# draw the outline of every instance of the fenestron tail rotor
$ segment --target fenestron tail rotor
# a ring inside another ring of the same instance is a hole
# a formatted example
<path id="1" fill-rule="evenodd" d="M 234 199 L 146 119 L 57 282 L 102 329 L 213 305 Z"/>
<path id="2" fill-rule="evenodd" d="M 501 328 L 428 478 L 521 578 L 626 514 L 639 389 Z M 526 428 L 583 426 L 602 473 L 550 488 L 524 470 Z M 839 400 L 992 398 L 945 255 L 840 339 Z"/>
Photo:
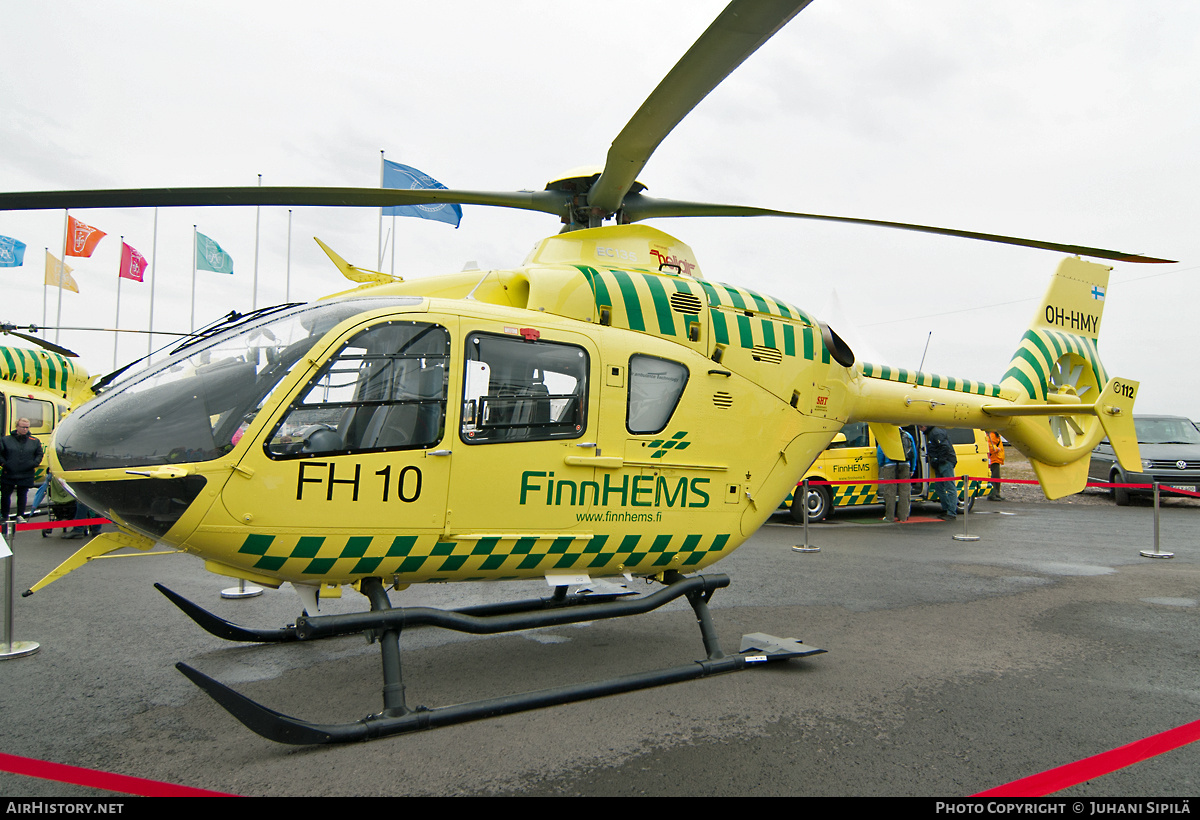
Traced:
<path id="1" fill-rule="evenodd" d="M 1098 392 L 1094 390 L 1093 378 L 1084 379 L 1086 364 L 1083 360 L 1071 353 L 1064 353 L 1055 363 L 1049 375 L 1050 389 L 1060 396 L 1077 396 L 1084 405 L 1094 399 Z M 1062 446 L 1068 448 L 1072 446 L 1077 438 L 1083 438 L 1087 432 L 1081 422 L 1087 425 L 1090 419 L 1079 419 L 1070 415 L 1049 417 L 1051 432 Z"/>

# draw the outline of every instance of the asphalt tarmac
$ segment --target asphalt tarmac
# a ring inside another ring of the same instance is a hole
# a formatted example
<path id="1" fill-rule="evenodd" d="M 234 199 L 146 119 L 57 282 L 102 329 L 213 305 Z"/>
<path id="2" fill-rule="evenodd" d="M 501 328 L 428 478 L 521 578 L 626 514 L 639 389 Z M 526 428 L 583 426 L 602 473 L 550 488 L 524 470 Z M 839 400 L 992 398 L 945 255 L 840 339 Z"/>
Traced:
<path id="1" fill-rule="evenodd" d="M 318 722 L 354 721 L 381 708 L 379 651 L 359 636 L 276 646 L 239 646 L 204 633 L 151 586 L 157 580 L 230 620 L 251 626 L 279 627 L 299 614 L 298 598 L 287 588 L 247 600 L 222 600 L 217 593 L 232 582 L 204 572 L 200 560 L 182 555 L 101 559 L 15 604 L 15 639 L 39 641 L 39 654 L 0 663 L 0 752 L 243 795 L 861 795 L 966 796 L 1200 719 L 1200 576 L 1197 508 L 1165 507 L 1160 541 L 1172 560 L 1142 558 L 1153 537 L 1151 508 L 1008 502 L 970 516 L 975 543 L 952 540 L 963 526 L 934 520 L 894 525 L 844 516 L 810 529 L 820 553 L 796 553 L 802 530 L 778 520 L 713 569 L 734 579 L 711 599 L 716 625 L 726 651 L 737 651 L 742 633 L 765 632 L 825 648 L 827 654 L 654 689 L 347 746 L 297 747 L 275 744 L 245 729 L 173 668 L 180 659 L 274 709 Z M 434 706 L 685 663 L 704 657 L 695 618 L 684 602 L 648 615 L 488 638 L 421 629 L 406 632 L 402 644 L 408 703 Z M 1200 793 L 1200 742 L 1071 787 L 1059 796 L 1194 796 Z M 543 583 L 417 587 L 392 596 L 394 605 L 451 605 L 547 594 Z M 81 543 L 20 533 L 16 543 L 17 590 L 27 588 Z M 0 795 L 38 797 L 97 797 L 93 789 L 0 772 Z M 322 612 L 365 609 L 365 599 L 350 592 Z"/>

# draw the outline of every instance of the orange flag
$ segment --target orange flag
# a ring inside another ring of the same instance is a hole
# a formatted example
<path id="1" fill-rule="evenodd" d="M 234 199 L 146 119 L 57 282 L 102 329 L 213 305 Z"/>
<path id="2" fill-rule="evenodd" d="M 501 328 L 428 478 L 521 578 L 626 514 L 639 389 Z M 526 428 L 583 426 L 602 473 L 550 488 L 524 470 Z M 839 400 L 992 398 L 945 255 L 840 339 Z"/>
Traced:
<path id="1" fill-rule="evenodd" d="M 96 246 L 106 233 L 79 221 L 73 217 L 68 218 L 68 235 L 65 254 L 69 256 L 84 257 L 90 257 Z"/>
<path id="2" fill-rule="evenodd" d="M 79 287 L 71 275 L 73 269 L 61 262 L 47 251 L 45 267 L 45 284 L 56 286 L 79 293 Z"/>

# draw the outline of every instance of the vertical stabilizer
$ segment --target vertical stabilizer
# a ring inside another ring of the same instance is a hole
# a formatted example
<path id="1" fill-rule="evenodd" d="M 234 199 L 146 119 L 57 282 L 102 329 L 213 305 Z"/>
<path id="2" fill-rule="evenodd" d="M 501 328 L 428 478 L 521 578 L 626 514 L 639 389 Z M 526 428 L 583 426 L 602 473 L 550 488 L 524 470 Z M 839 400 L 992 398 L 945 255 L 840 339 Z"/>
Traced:
<path id="1" fill-rule="evenodd" d="M 1095 401 L 1108 378 L 1098 355 L 1097 342 L 1111 268 L 1072 257 L 1062 260 L 1002 381 L 1005 394 L 1040 401 L 1054 393 L 1065 392 L 1078 396 L 1086 403 Z"/>
<path id="2" fill-rule="evenodd" d="M 1110 379 L 1100 359 L 1097 346 L 1111 267 L 1068 257 L 1059 266 L 1002 381 L 1002 395 L 1019 406 L 1005 434 L 1028 457 L 1048 498 L 1055 498 L 1082 490 L 1087 481 L 1088 455 L 1108 430 L 1118 438 L 1125 456 L 1136 452 L 1136 438 L 1132 446 L 1127 442 L 1137 384 L 1125 379 Z"/>

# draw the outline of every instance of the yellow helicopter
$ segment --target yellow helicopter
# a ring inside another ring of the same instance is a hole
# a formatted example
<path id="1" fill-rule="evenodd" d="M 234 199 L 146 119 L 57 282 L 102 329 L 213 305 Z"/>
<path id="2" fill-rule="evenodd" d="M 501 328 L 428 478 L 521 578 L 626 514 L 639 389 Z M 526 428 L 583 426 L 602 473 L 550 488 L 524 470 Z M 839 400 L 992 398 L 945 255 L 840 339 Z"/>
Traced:
<path id="1" fill-rule="evenodd" d="M 358 287 L 320 300 L 231 315 L 134 371 L 114 373 L 55 431 L 53 464 L 75 495 L 120 527 L 92 541 L 30 592 L 93 558 L 123 547 L 173 546 L 202 558 L 211 572 L 275 587 L 288 582 L 302 595 L 306 613 L 279 630 L 247 628 L 220 619 L 166 589 L 162 591 L 211 633 L 241 641 L 292 641 L 367 631 L 381 640 L 384 710 L 354 723 L 321 726 L 278 714 L 182 663 L 179 668 L 246 725 L 270 739 L 301 744 L 366 739 L 709 675 L 822 652 L 795 639 L 748 634 L 737 654 L 724 654 L 706 604 L 728 577 L 697 574 L 741 545 L 763 524 L 846 422 L 866 421 L 892 457 L 903 454 L 896 424 L 995 428 L 1031 459 L 1048 497 L 1082 490 L 1091 448 L 1107 435 L 1124 465 L 1139 461 L 1131 414 L 1139 383 L 1108 376 L 1096 347 L 1110 268 L 1077 257 L 1146 262 L 1166 261 L 1108 250 L 919 225 L 646 197 L 637 176 L 661 141 L 705 96 L 810 1 L 734 0 L 666 76 L 613 142 L 604 168 L 571 173 L 534 192 L 244 187 L 0 194 L 0 209 L 231 205 L 379 206 L 454 203 L 535 210 L 559 217 L 564 229 L 539 243 L 521 266 L 401 282 L 329 256 Z M 639 221 L 678 216 L 765 216 L 842 221 L 1068 252 L 999 382 L 964 380 L 861 362 L 830 327 L 791 303 L 742 287 L 709 281 L 689 245 Z M 480 634 L 639 614 L 686 596 L 700 625 L 707 658 L 685 667 L 435 709 L 407 706 L 399 657 L 400 631 L 427 624 Z M 391 606 L 385 585 L 537 578 L 555 587 L 549 598 L 455 611 Z M 370 610 L 357 614 L 319 615 L 320 592 L 351 584 L 369 599 Z M 571 586 L 637 575 L 663 587 L 640 597 L 612 584 L 569 595 Z"/>
<path id="2" fill-rule="evenodd" d="M 72 360 L 78 357 L 73 351 L 19 330 L 9 322 L 0 325 L 0 333 L 29 341 L 41 349 L 0 346 L 0 424 L 5 432 L 13 429 L 18 419 L 24 418 L 30 421 L 30 433 L 48 444 L 56 427 L 72 408 L 93 397 L 90 387 L 91 377 L 85 369 Z M 36 480 L 40 483 L 44 478 L 44 466 L 38 469 Z"/>

